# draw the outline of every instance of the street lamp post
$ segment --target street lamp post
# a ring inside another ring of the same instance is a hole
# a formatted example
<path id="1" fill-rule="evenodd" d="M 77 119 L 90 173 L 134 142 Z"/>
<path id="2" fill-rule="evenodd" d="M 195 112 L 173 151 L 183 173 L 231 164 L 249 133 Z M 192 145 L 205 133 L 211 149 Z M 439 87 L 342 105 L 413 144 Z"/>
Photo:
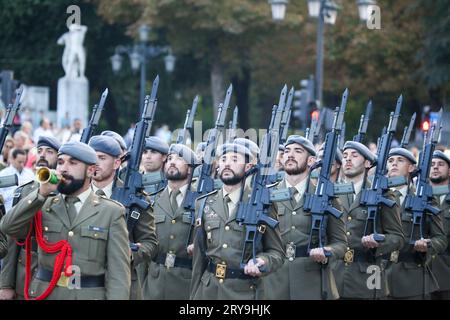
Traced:
<path id="1" fill-rule="evenodd" d="M 325 24 L 334 25 L 337 19 L 338 5 L 332 0 L 308 0 L 308 7 L 309 17 L 318 18 L 317 37 L 317 41 L 316 78 L 316 101 L 318 108 L 322 108 L 323 90 L 323 68 L 324 46 L 324 30 Z M 279 21 L 284 19 L 286 10 L 287 0 L 268 0 L 272 8 L 272 17 L 274 21 Z M 376 4 L 376 0 L 356 0 L 359 12 L 359 16 L 362 21 L 367 21 L 369 18 L 373 8 Z"/>
<path id="2" fill-rule="evenodd" d="M 171 50 L 170 47 L 159 47 L 148 44 L 149 38 L 150 27 L 143 25 L 139 28 L 139 44 L 132 46 L 116 46 L 115 53 L 111 58 L 110 57 L 113 71 L 116 72 L 120 71 L 122 66 L 123 58 L 121 54 L 127 54 L 129 57 L 132 70 L 137 71 L 140 67 L 140 100 L 139 104 L 140 108 L 140 114 L 142 114 L 145 96 L 147 59 L 155 57 L 163 53 L 169 53 L 164 57 L 165 67 L 166 71 L 170 73 L 174 71 L 176 59 Z"/>

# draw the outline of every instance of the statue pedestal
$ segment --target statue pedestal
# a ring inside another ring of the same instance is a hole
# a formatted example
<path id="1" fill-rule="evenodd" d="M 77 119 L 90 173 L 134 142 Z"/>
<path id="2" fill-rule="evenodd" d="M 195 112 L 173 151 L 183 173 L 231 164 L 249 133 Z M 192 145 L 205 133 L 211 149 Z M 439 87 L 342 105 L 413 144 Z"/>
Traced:
<path id="1" fill-rule="evenodd" d="M 85 127 L 88 122 L 88 111 L 89 83 L 86 77 L 71 78 L 63 77 L 58 80 L 57 103 L 57 124 L 60 129 L 65 120 L 67 111 L 70 122 L 70 126 L 72 124 L 74 119 L 79 118 L 82 122 L 82 126 Z"/>

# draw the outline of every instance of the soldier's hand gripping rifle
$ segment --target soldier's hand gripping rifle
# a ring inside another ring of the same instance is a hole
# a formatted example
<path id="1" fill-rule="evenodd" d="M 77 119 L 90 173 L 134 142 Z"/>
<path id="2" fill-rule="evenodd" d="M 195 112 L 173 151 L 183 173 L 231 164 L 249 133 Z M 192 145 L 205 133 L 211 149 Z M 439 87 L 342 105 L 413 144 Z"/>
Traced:
<path id="1" fill-rule="evenodd" d="M 225 140 L 229 143 L 232 143 L 237 136 L 237 131 L 238 111 L 238 106 L 235 106 L 233 113 L 233 117 L 231 121 L 229 122 L 228 135 L 227 140 Z"/>
<path id="2" fill-rule="evenodd" d="M 84 143 L 88 144 L 91 137 L 93 136 L 96 129 L 98 125 L 104 106 L 108 93 L 108 88 L 106 88 L 102 94 L 101 97 L 99 104 L 94 105 L 92 113 L 91 118 L 87 127 L 83 130 L 80 141 Z"/>
<path id="3" fill-rule="evenodd" d="M 443 112 L 441 108 L 438 118 L 438 122 L 431 127 L 428 140 L 426 143 L 424 148 L 419 157 L 419 165 L 416 174 L 417 178 L 415 194 L 407 194 L 405 200 L 405 209 L 413 213 L 413 223 L 409 240 L 409 244 L 414 245 L 416 240 L 423 239 L 423 231 L 425 224 L 425 214 L 430 213 L 437 216 L 440 212 L 439 208 L 432 206 L 433 195 L 433 191 L 432 187 L 429 183 L 429 178 L 430 168 L 434 150 L 439 138 L 441 128 Z"/>
<path id="4" fill-rule="evenodd" d="M 336 108 L 334 122 L 332 131 L 327 133 L 325 139 L 324 152 L 322 160 L 316 166 L 321 168 L 320 173 L 318 177 L 317 186 L 314 193 L 306 193 L 303 210 L 311 213 L 312 218 L 310 236 L 309 234 L 308 253 L 312 249 L 318 247 L 323 248 L 325 239 L 328 214 L 335 216 L 337 218 L 341 218 L 342 212 L 333 207 L 332 200 L 336 197 L 335 192 L 334 183 L 330 180 L 331 170 L 336 155 L 336 151 L 338 147 L 339 137 L 342 129 L 348 94 L 347 88 L 342 95 L 341 107 Z M 327 258 L 332 253 L 324 251 Z M 313 239 L 318 239 L 318 244 L 313 243 Z"/>
<path id="5" fill-rule="evenodd" d="M 380 205 L 384 204 L 392 209 L 396 202 L 387 198 L 383 195 L 390 187 L 388 179 L 386 176 L 386 166 L 391 144 L 395 134 L 403 99 L 401 95 L 397 101 L 395 112 L 390 114 L 390 119 L 388 127 L 386 131 L 382 136 L 379 142 L 375 174 L 370 188 L 366 188 L 361 191 L 361 204 L 367 207 L 367 217 L 363 236 L 372 234 L 375 241 L 380 242 L 384 241 L 385 237 L 384 235 L 377 232 L 377 215 Z"/>
<path id="6" fill-rule="evenodd" d="M 179 131 L 176 141 L 176 144 L 186 144 L 187 136 L 187 132 L 189 132 L 189 130 L 193 128 L 193 124 L 196 113 L 199 97 L 200 96 L 196 95 L 193 101 L 191 109 L 188 109 L 186 115 L 185 121 L 183 129 Z"/>
<path id="7" fill-rule="evenodd" d="M 359 142 L 362 143 L 367 132 L 368 124 L 369 122 L 372 109 L 372 101 L 369 101 L 366 107 L 365 114 L 361 115 L 360 121 L 360 125 L 358 130 L 358 134 L 353 137 L 353 141 Z"/>
<path id="8" fill-rule="evenodd" d="M 190 183 L 187 191 L 184 204 L 184 208 L 189 216 L 191 223 L 191 228 L 189 229 L 186 241 L 186 248 L 190 245 L 192 233 L 195 223 L 195 203 L 197 198 L 215 190 L 213 174 L 214 161 L 217 147 L 220 139 L 220 136 L 225 126 L 226 113 L 230 102 L 232 91 L 232 85 L 230 85 L 227 91 L 224 102 L 219 105 L 217 118 L 216 120 L 215 127 L 209 131 L 207 142 L 205 147 L 204 160 L 197 183 L 197 189 L 194 191 L 190 190 Z"/>
<path id="9" fill-rule="evenodd" d="M 139 170 L 142 155 L 145 144 L 146 133 L 151 126 L 153 120 L 157 102 L 156 97 L 159 81 L 159 76 L 157 76 L 153 83 L 151 95 L 145 97 L 143 111 L 141 119 L 136 126 L 131 147 L 128 153 L 125 157 L 125 161 L 127 161 L 127 166 L 123 169 L 125 170 L 124 179 L 124 185 L 121 187 L 114 187 L 111 198 L 121 203 L 125 206 L 126 210 L 127 227 L 130 234 L 138 221 L 141 213 L 150 207 L 150 203 L 146 201 L 142 192 L 144 188 L 142 181 L 142 176 Z"/>
<path id="10" fill-rule="evenodd" d="M 4 120 L 0 128 L 0 152 L 2 151 L 7 137 L 12 127 L 14 119 L 19 111 L 20 106 L 20 102 L 23 91 L 23 85 L 17 89 L 15 97 L 14 104 L 9 104 L 6 109 L 6 112 Z M 0 188 L 10 187 L 18 184 L 18 180 L 17 175 L 13 174 L 15 175 L 5 176 L 0 178 Z"/>
<path id="11" fill-rule="evenodd" d="M 270 191 L 267 186 L 273 173 L 273 165 L 278 151 L 279 133 L 283 110 L 283 106 L 274 107 L 271 123 L 268 131 L 264 136 L 262 141 L 260 155 L 257 165 L 248 172 L 247 175 L 255 173 L 251 188 L 252 192 L 249 200 L 240 202 L 238 208 L 236 215 L 236 222 L 245 226 L 245 237 L 240 266 L 243 270 L 247 262 L 246 259 L 247 254 L 250 250 L 254 263 L 256 263 L 256 253 L 257 249 L 261 243 L 262 237 L 267 227 L 274 228 L 278 225 L 278 221 L 269 216 L 269 211 L 272 203 Z M 264 265 L 260 270 L 265 271 Z M 241 195 L 242 196 L 244 190 L 242 190 Z"/>

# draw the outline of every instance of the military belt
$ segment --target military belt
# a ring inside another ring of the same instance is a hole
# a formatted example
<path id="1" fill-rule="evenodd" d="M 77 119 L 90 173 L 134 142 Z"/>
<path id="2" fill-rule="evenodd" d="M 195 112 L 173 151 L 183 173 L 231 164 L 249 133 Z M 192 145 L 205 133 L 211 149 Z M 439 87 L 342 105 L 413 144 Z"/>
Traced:
<path id="1" fill-rule="evenodd" d="M 175 257 L 175 259 L 173 265 L 170 267 L 178 267 L 183 268 L 192 269 L 192 259 L 188 258 Z M 166 265 L 167 258 L 167 254 L 159 254 L 154 260 L 157 264 L 164 265 Z"/>
<path id="2" fill-rule="evenodd" d="M 84 275 L 86 276 L 80 276 L 80 283 L 79 283 L 81 288 L 90 288 L 99 287 L 97 288 L 105 287 L 105 275 L 94 276 L 90 276 Z M 50 282 L 53 276 L 53 272 L 43 268 L 38 268 L 36 275 L 36 278 L 43 281 Z M 62 276 L 58 282 L 58 286 L 67 287 L 69 277 Z M 61 278 L 65 278 L 66 284 Z"/>
<path id="3" fill-rule="evenodd" d="M 370 251 L 366 251 L 359 249 L 349 249 L 345 252 L 344 257 L 344 262 L 350 264 L 348 263 L 358 262 L 375 263 L 377 258 L 379 258 L 387 260 L 390 258 L 390 254 L 386 254 L 382 256 L 378 257 L 375 257 L 373 253 Z"/>
<path id="4" fill-rule="evenodd" d="M 236 269 L 230 268 L 225 264 L 216 264 L 211 261 L 210 260 L 208 266 L 207 270 L 211 273 L 212 273 L 217 277 L 215 278 L 224 279 L 238 279 L 236 278 L 243 279 L 253 279 L 253 277 L 245 274 L 243 270 L 241 269 Z"/>

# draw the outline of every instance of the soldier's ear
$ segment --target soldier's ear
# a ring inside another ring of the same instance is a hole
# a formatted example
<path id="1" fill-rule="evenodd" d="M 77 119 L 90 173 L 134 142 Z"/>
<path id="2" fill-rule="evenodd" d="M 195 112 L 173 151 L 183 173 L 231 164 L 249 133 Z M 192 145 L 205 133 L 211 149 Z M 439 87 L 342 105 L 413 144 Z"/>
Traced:
<path id="1" fill-rule="evenodd" d="M 415 168 L 415 165 L 414 164 L 410 164 L 409 166 L 408 164 L 408 173 L 410 173 L 414 172 Z"/>
<path id="2" fill-rule="evenodd" d="M 371 167 L 371 162 L 369 160 L 365 160 L 364 162 L 364 166 L 367 170 L 368 169 Z"/>
<path id="3" fill-rule="evenodd" d="M 316 157 L 314 156 L 309 156 L 307 160 L 307 164 L 309 168 L 310 167 L 316 162 Z"/>
<path id="4" fill-rule="evenodd" d="M 94 165 L 89 165 L 87 168 L 87 177 L 91 178 L 92 176 L 93 178 L 96 168 L 96 166 Z"/>
<path id="5" fill-rule="evenodd" d="M 253 166 L 253 164 L 251 163 L 246 163 L 245 166 L 245 172 L 248 172 Z"/>

